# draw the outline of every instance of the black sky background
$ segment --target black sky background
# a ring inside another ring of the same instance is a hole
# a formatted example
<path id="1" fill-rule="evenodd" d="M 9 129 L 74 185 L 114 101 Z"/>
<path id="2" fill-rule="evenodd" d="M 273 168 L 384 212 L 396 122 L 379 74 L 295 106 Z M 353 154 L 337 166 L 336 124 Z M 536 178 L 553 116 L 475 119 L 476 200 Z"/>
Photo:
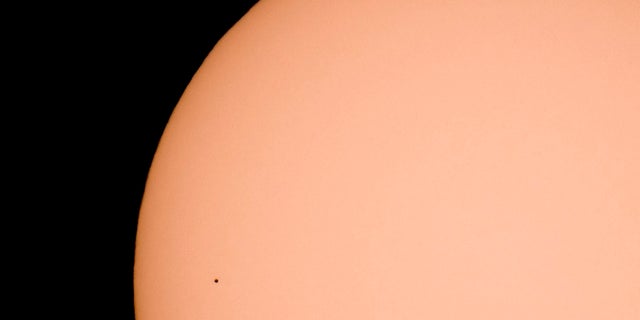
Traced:
<path id="1" fill-rule="evenodd" d="M 53 5 L 63 15 L 47 15 L 47 8 L 38 12 L 48 18 L 32 28 L 17 34 L 5 48 L 20 59 L 6 61 L 20 66 L 13 79 L 22 89 L 14 95 L 20 98 L 15 104 L 22 126 L 12 145 L 12 154 L 21 177 L 12 182 L 21 195 L 15 217 L 22 221 L 21 237 L 13 238 L 22 244 L 14 260 L 23 278 L 12 296 L 27 299 L 35 308 L 20 311 L 27 319 L 35 310 L 60 319 L 134 319 L 133 272 L 137 220 L 147 175 L 155 150 L 172 111 L 195 72 L 220 38 L 255 4 L 257 0 L 209 2 L 205 7 L 181 3 L 168 3 L 141 8 L 121 6 L 86 8 L 63 8 Z"/>

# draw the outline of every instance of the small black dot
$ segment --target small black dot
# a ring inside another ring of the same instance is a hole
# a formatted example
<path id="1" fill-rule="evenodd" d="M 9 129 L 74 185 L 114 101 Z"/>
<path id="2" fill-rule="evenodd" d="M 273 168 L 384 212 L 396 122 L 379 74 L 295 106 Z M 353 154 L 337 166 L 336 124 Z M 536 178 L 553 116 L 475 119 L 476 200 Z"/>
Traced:
<path id="1" fill-rule="evenodd" d="M 220 281 L 218 279 L 214 279 L 214 282 L 217 283 Z"/>

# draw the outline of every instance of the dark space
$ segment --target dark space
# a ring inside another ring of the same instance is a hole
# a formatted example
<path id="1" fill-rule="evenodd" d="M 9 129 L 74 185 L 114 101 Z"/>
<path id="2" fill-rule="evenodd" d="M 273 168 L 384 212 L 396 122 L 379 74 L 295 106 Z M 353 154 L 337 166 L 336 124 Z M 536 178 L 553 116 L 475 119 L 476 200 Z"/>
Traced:
<path id="1" fill-rule="evenodd" d="M 137 220 L 147 175 L 157 145 L 172 111 L 196 70 L 216 43 L 258 0 L 210 2 L 206 8 L 185 4 L 167 3 L 146 8 L 108 7 L 85 10 L 85 14 L 69 14 L 69 19 L 54 19 L 31 35 L 33 49 L 26 58 L 29 72 L 44 86 L 38 89 L 37 97 L 23 96 L 24 105 L 37 106 L 38 118 L 32 117 L 31 125 L 38 131 L 34 138 L 25 137 L 20 144 L 30 149 L 29 175 L 23 179 L 27 191 L 37 185 L 40 203 L 22 203 L 37 215 L 39 235 L 35 254 L 24 259 L 36 259 L 35 270 L 25 270 L 38 285 L 28 289 L 31 299 L 43 300 L 42 310 L 49 315 L 67 319 L 134 319 L 133 272 Z"/>

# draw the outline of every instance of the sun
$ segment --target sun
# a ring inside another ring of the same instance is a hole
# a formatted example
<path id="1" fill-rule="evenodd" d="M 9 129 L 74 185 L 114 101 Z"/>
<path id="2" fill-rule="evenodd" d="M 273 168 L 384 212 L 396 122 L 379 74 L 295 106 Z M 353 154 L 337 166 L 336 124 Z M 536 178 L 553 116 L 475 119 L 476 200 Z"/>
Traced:
<path id="1" fill-rule="evenodd" d="M 190 82 L 168 123 L 150 169 L 139 218 L 135 264 L 135 306 L 137 320 L 226 319 L 622 319 L 640 319 L 640 66 L 640 8 L 635 1 L 393 1 L 312 1 L 274 0 L 258 2 L 216 45 Z"/>

